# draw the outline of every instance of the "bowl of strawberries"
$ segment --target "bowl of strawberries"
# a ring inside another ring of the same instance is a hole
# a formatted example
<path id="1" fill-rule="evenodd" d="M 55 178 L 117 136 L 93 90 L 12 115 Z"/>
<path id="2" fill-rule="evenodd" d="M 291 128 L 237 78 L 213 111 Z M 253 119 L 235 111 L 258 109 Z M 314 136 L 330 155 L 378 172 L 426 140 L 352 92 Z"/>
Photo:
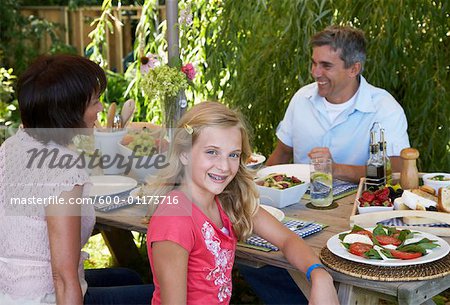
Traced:
<path id="1" fill-rule="evenodd" d="M 386 187 L 375 190 L 367 190 L 363 191 L 361 195 L 358 199 L 359 202 L 358 207 L 358 214 L 362 214 L 374 212 L 389 211 L 394 209 L 394 205 L 389 197 L 389 189 Z"/>

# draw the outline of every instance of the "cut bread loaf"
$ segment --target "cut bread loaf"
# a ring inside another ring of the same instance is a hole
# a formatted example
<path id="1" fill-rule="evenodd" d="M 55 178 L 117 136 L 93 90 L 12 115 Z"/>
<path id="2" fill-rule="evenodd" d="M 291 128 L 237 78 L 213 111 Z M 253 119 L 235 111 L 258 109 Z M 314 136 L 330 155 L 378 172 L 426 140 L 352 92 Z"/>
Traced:
<path id="1" fill-rule="evenodd" d="M 429 200 L 437 202 L 437 197 L 429 192 L 424 190 L 423 187 L 422 185 L 420 189 L 411 189 L 410 191 L 415 194 L 423 198 L 425 198 Z M 434 194 L 434 189 L 433 192 Z"/>
<path id="2" fill-rule="evenodd" d="M 438 201 L 437 208 L 439 210 L 437 211 L 450 213 L 450 188 L 446 187 L 441 187 L 438 192 Z"/>
<path id="3" fill-rule="evenodd" d="M 430 194 L 434 196 L 436 196 L 436 192 L 434 188 L 430 186 L 426 185 L 423 185 L 419 187 L 419 190 L 423 191 Z"/>

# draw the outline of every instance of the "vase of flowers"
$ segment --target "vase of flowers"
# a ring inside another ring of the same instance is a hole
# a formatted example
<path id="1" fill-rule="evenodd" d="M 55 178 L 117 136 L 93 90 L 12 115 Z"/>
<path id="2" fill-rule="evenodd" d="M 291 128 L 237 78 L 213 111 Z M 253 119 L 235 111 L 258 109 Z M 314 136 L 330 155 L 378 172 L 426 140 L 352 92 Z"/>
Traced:
<path id="1" fill-rule="evenodd" d="M 187 103 L 184 91 L 195 77 L 195 70 L 192 64 L 189 63 L 183 66 L 177 67 L 171 67 L 167 65 L 162 65 L 156 56 L 151 54 L 141 58 L 141 73 L 143 74 L 141 87 L 145 95 L 150 99 L 155 99 L 159 101 L 162 114 L 162 123 L 167 129 L 174 128 L 178 119 L 180 118 L 187 106 Z"/>

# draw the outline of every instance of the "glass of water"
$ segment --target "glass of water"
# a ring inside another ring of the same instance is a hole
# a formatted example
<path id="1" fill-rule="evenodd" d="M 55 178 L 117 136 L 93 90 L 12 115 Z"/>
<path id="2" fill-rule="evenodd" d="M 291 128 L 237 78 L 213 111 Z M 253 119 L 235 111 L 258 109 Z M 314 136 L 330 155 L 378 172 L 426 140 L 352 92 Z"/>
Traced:
<path id="1" fill-rule="evenodd" d="M 317 158 L 315 159 L 311 159 L 310 164 L 310 190 L 311 202 L 314 206 L 321 207 L 326 207 L 332 204 L 333 199 L 332 182 L 332 160 L 325 158 Z"/>

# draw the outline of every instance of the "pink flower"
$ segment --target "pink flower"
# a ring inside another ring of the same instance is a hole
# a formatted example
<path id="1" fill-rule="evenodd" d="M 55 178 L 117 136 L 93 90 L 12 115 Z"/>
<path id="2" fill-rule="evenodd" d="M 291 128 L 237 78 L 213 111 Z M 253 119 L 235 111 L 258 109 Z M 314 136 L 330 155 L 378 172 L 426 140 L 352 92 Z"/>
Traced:
<path id="1" fill-rule="evenodd" d="M 187 65 L 182 66 L 181 71 L 187 76 L 189 80 L 193 80 L 196 74 L 195 68 L 194 67 L 191 63 L 185 64 Z"/>
<path id="2" fill-rule="evenodd" d="M 183 25 L 190 26 L 193 24 L 193 17 L 190 6 L 187 7 L 187 8 L 180 11 L 179 23 Z"/>
<path id="3" fill-rule="evenodd" d="M 153 54 L 148 54 L 145 56 L 141 57 L 140 62 L 141 60 L 141 67 L 140 69 L 142 74 L 144 74 L 148 73 L 149 70 L 154 68 L 158 65 L 160 64 L 159 60 L 157 55 Z"/>

